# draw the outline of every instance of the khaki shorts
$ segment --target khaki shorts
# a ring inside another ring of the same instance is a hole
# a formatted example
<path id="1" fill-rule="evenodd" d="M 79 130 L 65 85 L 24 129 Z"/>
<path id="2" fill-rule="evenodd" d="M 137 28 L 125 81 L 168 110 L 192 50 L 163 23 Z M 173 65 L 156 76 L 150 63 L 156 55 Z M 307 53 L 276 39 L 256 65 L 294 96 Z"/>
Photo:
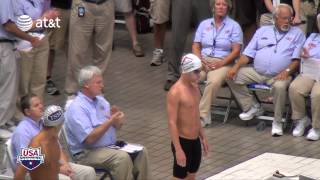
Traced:
<path id="1" fill-rule="evenodd" d="M 115 0 L 115 11 L 118 12 L 123 13 L 127 13 L 132 12 L 132 4 L 131 0 Z"/>
<path id="2" fill-rule="evenodd" d="M 170 10 L 170 6 L 171 0 L 150 0 L 150 12 L 152 19 L 155 24 L 161 24 L 167 22 L 169 19 Z"/>
<path id="3" fill-rule="evenodd" d="M 49 45 L 51 50 L 63 50 L 65 46 L 66 42 L 68 38 L 68 34 L 70 15 L 70 10 L 60 9 L 56 8 L 60 13 L 59 19 L 60 17 L 61 21 L 59 22 L 60 28 L 56 28 L 51 30 L 51 33 L 49 37 Z"/>

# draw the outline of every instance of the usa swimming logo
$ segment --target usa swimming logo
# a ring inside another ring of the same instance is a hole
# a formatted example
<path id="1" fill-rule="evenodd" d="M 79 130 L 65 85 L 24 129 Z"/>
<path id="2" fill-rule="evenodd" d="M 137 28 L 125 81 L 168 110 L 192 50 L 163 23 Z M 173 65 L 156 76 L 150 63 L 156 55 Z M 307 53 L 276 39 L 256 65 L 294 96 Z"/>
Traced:
<path id="1" fill-rule="evenodd" d="M 22 147 L 21 152 L 17 159 L 17 163 L 20 163 L 22 166 L 31 171 L 32 170 L 33 170 L 39 166 L 43 163 L 44 163 L 44 158 L 45 158 L 43 154 L 41 154 L 41 149 L 40 147 L 38 148 L 23 148 Z"/>

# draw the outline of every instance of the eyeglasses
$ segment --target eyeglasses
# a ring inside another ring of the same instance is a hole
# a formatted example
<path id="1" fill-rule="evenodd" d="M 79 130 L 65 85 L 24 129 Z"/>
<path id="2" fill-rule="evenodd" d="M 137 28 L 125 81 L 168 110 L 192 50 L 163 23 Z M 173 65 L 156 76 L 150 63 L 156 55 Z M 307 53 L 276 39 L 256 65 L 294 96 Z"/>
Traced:
<path id="1" fill-rule="evenodd" d="M 277 18 L 283 21 L 286 21 L 291 22 L 293 18 L 291 17 L 283 17 L 277 16 Z"/>

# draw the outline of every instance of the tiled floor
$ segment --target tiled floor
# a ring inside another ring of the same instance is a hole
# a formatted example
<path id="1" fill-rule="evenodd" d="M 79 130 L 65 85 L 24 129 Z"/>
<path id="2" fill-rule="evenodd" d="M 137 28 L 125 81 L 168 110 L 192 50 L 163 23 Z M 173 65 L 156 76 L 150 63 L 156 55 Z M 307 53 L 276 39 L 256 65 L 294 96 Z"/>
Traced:
<path id="1" fill-rule="evenodd" d="M 282 174 L 286 176 L 296 176 L 302 175 L 314 179 L 320 179 L 320 174 L 319 170 L 320 166 L 320 159 L 309 158 L 287 155 L 271 153 L 265 153 L 240 164 L 226 170 L 206 179 L 207 180 L 231 180 L 235 179 L 239 180 L 256 179 L 268 179 L 277 171 Z M 299 179 L 298 176 L 293 179 Z"/>
<path id="2" fill-rule="evenodd" d="M 120 139 L 130 142 L 139 143 L 144 145 L 148 148 L 150 160 L 150 169 L 153 179 L 158 180 L 171 179 L 172 169 L 172 156 L 170 148 L 170 141 L 168 132 L 165 105 L 166 94 L 162 87 L 166 77 L 167 64 L 157 67 L 151 67 L 149 64 L 152 54 L 152 47 L 153 45 L 152 34 L 142 35 L 139 36 L 146 53 L 146 57 L 142 58 L 136 58 L 131 54 L 129 36 L 126 31 L 121 30 L 117 30 L 115 34 L 115 48 L 105 76 L 105 96 L 111 103 L 117 105 L 122 108 L 126 115 L 126 123 L 118 134 Z M 320 158 L 320 142 L 311 142 L 302 137 L 300 138 L 294 138 L 288 133 L 281 137 L 275 138 L 270 136 L 270 126 L 264 132 L 257 132 L 256 127 L 257 121 L 250 122 L 247 125 L 236 118 L 238 111 L 234 111 L 226 124 L 221 123 L 222 117 L 215 117 L 212 125 L 205 130 L 209 140 L 210 150 L 208 157 L 204 157 L 198 174 L 197 179 L 203 179 L 216 174 L 226 169 L 266 152 L 279 153 L 314 158 Z M 64 85 L 66 66 L 66 60 L 60 54 L 55 64 L 54 75 L 54 79 L 57 83 L 61 90 Z M 54 97 L 50 96 L 45 96 L 46 104 L 58 104 L 63 105 L 65 99 L 64 95 Z M 165 44 L 170 45 L 170 33 Z M 187 44 L 190 48 L 190 37 Z M 1 146 L 1 154 L 3 154 L 3 146 Z"/>

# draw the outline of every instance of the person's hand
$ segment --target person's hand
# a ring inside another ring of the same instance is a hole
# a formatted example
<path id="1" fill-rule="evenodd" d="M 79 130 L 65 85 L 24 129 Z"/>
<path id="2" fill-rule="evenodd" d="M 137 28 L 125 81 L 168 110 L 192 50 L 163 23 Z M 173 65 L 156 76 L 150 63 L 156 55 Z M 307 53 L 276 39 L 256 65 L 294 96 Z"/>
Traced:
<path id="1" fill-rule="evenodd" d="M 60 173 L 65 175 L 71 178 L 72 179 L 74 179 L 75 173 L 72 169 L 70 165 L 68 164 L 70 163 L 66 163 L 60 166 Z"/>
<path id="2" fill-rule="evenodd" d="M 293 18 L 292 23 L 294 25 L 298 25 L 302 23 L 302 22 L 300 18 L 301 17 L 297 15 Z"/>
<path id="3" fill-rule="evenodd" d="M 209 70 L 208 63 L 206 60 L 202 59 L 201 58 L 202 66 L 202 70 L 206 72 L 210 71 Z"/>
<path id="4" fill-rule="evenodd" d="M 175 156 L 176 154 L 176 160 L 178 165 L 182 167 L 185 167 L 186 165 L 186 158 L 185 154 L 183 150 L 178 150 L 180 151 L 176 151 Z"/>
<path id="5" fill-rule="evenodd" d="M 301 57 L 306 59 L 310 57 L 308 49 L 304 48 L 302 50 Z"/>
<path id="6" fill-rule="evenodd" d="M 60 16 L 59 10 L 58 12 L 56 9 L 51 9 L 46 11 L 45 10 L 44 14 L 43 14 L 41 19 L 47 18 L 45 19 L 48 19 L 46 20 L 55 19 Z"/>
<path id="7" fill-rule="evenodd" d="M 124 120 L 124 113 L 120 111 L 118 111 L 111 115 L 112 124 L 116 129 L 120 129 L 123 124 Z"/>
<path id="8" fill-rule="evenodd" d="M 205 137 L 201 140 L 202 144 L 204 153 L 204 156 L 207 156 L 209 151 L 209 147 L 208 142 L 206 137 Z"/>
<path id="9" fill-rule="evenodd" d="M 30 41 L 29 41 L 33 47 L 39 47 L 41 42 L 41 40 L 37 37 L 32 37 Z"/>
<path id="10" fill-rule="evenodd" d="M 285 71 L 280 72 L 280 73 L 272 79 L 277 80 L 282 80 L 280 81 L 288 79 L 289 75 L 289 72 L 288 72 L 284 70 Z"/>
<path id="11" fill-rule="evenodd" d="M 115 113 L 120 111 L 119 107 L 116 106 L 112 106 L 111 109 L 111 115 Z"/>
<path id="12" fill-rule="evenodd" d="M 224 66 L 224 64 L 223 60 L 219 60 L 221 61 L 216 61 L 208 62 L 208 66 L 210 70 L 213 70 L 218 69 L 223 66 Z"/>
<path id="13" fill-rule="evenodd" d="M 235 80 L 238 69 L 237 67 L 233 66 L 227 73 L 227 79 Z"/>

